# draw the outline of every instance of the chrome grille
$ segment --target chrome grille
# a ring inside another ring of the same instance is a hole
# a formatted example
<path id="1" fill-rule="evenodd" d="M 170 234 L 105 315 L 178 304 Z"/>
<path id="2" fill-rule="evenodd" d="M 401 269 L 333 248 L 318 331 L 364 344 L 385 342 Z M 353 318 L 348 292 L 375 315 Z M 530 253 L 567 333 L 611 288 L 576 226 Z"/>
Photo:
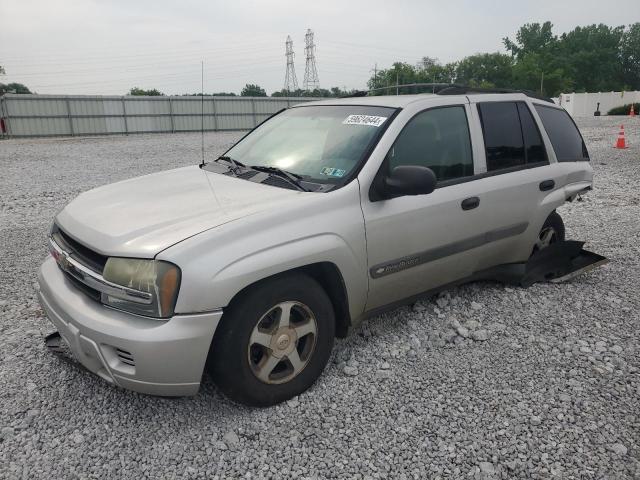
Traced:
<path id="1" fill-rule="evenodd" d="M 54 225 L 51 234 L 52 237 L 55 241 L 64 251 L 68 253 L 70 257 L 76 260 L 85 266 L 98 273 L 102 273 L 107 260 L 107 257 L 96 252 L 77 241 L 59 227 L 59 226 Z"/>

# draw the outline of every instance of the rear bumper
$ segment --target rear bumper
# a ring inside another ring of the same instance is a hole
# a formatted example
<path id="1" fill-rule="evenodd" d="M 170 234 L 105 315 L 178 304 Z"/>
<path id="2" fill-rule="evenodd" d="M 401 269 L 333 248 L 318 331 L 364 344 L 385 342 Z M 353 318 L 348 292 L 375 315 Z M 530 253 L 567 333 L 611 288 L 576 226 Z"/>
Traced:
<path id="1" fill-rule="evenodd" d="M 39 289 L 38 298 L 45 312 L 81 364 L 110 383 L 142 393 L 166 396 L 180 396 L 197 394 L 212 338 L 222 315 L 222 310 L 199 314 L 177 315 L 165 321 L 159 321 L 125 313 L 104 306 L 86 296 L 66 278 L 52 258 L 48 258 L 41 267 L 38 276 Z"/>

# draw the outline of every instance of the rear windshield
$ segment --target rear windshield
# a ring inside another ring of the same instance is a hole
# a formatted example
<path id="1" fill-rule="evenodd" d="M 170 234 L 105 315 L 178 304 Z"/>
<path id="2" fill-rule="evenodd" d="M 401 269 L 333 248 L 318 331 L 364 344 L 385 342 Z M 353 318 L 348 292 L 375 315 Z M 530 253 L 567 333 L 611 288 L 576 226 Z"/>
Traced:
<path id="1" fill-rule="evenodd" d="M 589 160 L 589 156 L 582 137 L 577 127 L 569 115 L 565 110 L 541 105 L 535 103 L 535 108 L 540 116 L 545 129 L 549 137 L 555 152 L 558 161 L 574 161 Z"/>

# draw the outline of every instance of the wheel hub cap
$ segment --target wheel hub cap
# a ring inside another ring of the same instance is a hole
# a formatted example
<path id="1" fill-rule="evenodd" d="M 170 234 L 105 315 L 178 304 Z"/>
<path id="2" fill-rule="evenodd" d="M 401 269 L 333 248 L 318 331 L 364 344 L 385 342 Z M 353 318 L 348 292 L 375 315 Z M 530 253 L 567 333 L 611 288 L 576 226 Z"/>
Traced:
<path id="1" fill-rule="evenodd" d="M 297 336 L 294 329 L 288 328 L 280 328 L 272 335 L 271 339 L 270 348 L 274 356 L 281 358 L 291 353 L 296 346 Z"/>
<path id="2" fill-rule="evenodd" d="M 277 343 L 278 348 L 282 350 L 285 350 L 288 346 L 290 342 L 288 335 L 284 334 L 278 338 Z"/>

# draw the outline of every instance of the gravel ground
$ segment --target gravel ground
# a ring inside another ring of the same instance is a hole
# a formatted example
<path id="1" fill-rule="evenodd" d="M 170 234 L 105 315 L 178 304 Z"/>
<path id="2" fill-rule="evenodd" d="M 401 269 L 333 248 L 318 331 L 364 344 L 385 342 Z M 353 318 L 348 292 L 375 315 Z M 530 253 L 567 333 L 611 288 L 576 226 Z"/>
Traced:
<path id="1" fill-rule="evenodd" d="M 640 120 L 624 119 L 629 150 L 612 149 L 621 119 L 595 118 L 580 121 L 596 171 L 595 191 L 562 209 L 569 238 L 587 240 L 589 248 L 610 258 L 611 264 L 565 284 L 538 284 L 526 290 L 488 283 L 468 285 L 365 322 L 347 339 L 338 341 L 326 372 L 310 391 L 282 405 L 265 409 L 251 409 L 230 403 L 207 378 L 198 396 L 178 399 L 157 398 L 120 390 L 45 351 L 41 336 L 52 330 L 37 303 L 33 288 L 38 265 L 46 255 L 45 237 L 53 215 L 79 192 L 112 181 L 198 162 L 200 136 L 188 134 L 45 140 L 10 140 L 0 142 L 0 396 L 0 478 L 476 478 L 640 479 L 640 314 Z M 241 134 L 207 134 L 208 155 L 218 154 Z"/>

